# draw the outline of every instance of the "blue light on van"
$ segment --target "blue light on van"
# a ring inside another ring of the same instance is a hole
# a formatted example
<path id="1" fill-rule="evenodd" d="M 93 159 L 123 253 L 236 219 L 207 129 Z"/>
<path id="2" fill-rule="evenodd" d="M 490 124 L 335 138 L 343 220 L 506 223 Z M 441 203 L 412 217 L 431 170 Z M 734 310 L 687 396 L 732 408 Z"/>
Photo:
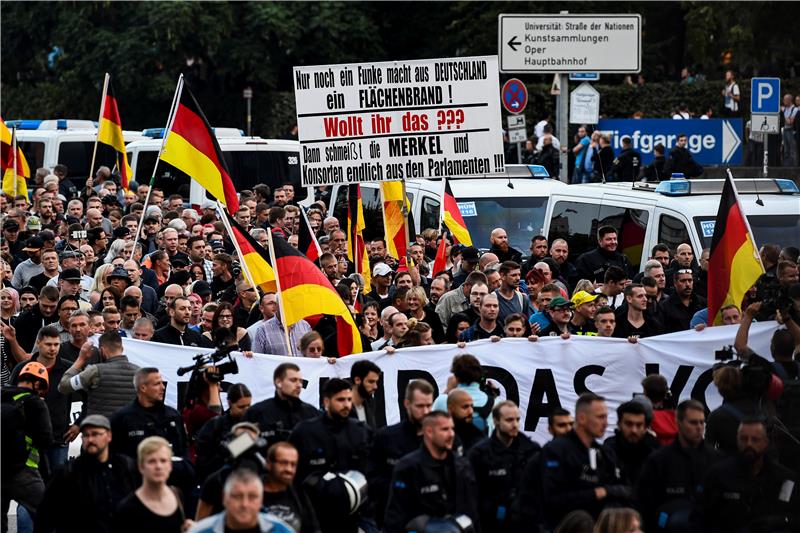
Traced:
<path id="1" fill-rule="evenodd" d="M 531 173 L 532 177 L 537 178 L 548 178 L 550 177 L 549 173 L 545 167 L 541 165 L 527 165 Z"/>
<path id="2" fill-rule="evenodd" d="M 5 121 L 6 125 L 10 128 L 14 127 L 19 130 L 37 130 L 40 126 L 43 120 L 35 119 L 18 119 L 16 120 L 11 120 Z"/>
<path id="3" fill-rule="evenodd" d="M 688 195 L 691 190 L 691 186 L 690 182 L 684 179 L 670 179 L 672 180 L 660 182 L 656 188 L 656 192 L 668 196 L 679 196 Z"/>
<path id="4" fill-rule="evenodd" d="M 781 193 L 792 194 L 800 193 L 800 190 L 795 182 L 789 179 L 775 179 L 775 182 L 781 192 Z"/>
<path id="5" fill-rule="evenodd" d="M 142 135 L 155 139 L 159 139 L 163 138 L 165 132 L 165 128 L 149 128 L 142 131 Z"/>

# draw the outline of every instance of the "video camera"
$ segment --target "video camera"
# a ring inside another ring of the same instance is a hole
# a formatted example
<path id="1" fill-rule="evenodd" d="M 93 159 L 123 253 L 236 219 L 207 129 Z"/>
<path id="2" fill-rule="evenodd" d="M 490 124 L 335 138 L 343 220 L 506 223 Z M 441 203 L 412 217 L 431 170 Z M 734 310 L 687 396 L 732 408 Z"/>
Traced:
<path id="1" fill-rule="evenodd" d="M 239 436 L 232 439 L 225 444 L 225 446 L 230 456 L 231 462 L 238 462 L 244 459 L 255 459 L 262 469 L 266 470 L 266 461 L 262 452 L 265 452 L 267 447 L 267 441 L 261 437 L 255 438 L 245 430 Z"/>
<path id="2" fill-rule="evenodd" d="M 227 374 L 238 374 L 238 365 L 235 359 L 232 357 L 231 352 L 238 350 L 238 346 L 234 344 L 229 346 L 219 347 L 215 352 L 208 354 L 198 354 L 193 357 L 195 363 L 191 366 L 179 368 L 176 373 L 181 376 L 189 372 L 196 372 L 206 373 L 206 377 L 209 382 L 221 382 Z M 217 372 L 208 372 L 209 365 L 214 366 Z M 218 363 L 227 357 L 227 361 L 221 364 Z"/>
<path id="3" fill-rule="evenodd" d="M 713 366 L 714 370 L 723 366 L 731 366 L 738 369 L 741 373 L 741 382 L 742 392 L 747 396 L 757 400 L 763 397 L 767 392 L 770 385 L 772 374 L 772 367 L 771 363 L 762 357 L 754 353 L 743 356 L 735 351 L 731 345 L 724 346 L 720 349 L 715 351 L 715 360 L 719 362 Z"/>
<path id="4" fill-rule="evenodd" d="M 800 323 L 800 315 L 795 308 L 788 288 L 781 285 L 777 279 L 764 276 L 756 284 L 757 293 L 756 300 L 761 302 L 761 308 L 755 319 L 761 321 L 774 320 L 778 311 L 785 318 L 792 318 L 796 323 Z"/>

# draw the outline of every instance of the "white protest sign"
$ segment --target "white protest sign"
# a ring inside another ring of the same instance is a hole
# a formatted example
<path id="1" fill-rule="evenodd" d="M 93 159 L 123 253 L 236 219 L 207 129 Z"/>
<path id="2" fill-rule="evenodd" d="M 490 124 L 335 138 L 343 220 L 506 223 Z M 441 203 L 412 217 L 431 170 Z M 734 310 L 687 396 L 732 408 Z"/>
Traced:
<path id="1" fill-rule="evenodd" d="M 417 178 L 454 177 L 504 172 L 504 162 L 499 98 L 497 92 L 499 81 L 496 56 L 301 67 L 294 67 L 295 91 L 299 140 L 301 144 L 301 173 L 303 186 L 314 186 Z"/>
<path id="2" fill-rule="evenodd" d="M 504 339 L 497 343 L 477 341 L 461 349 L 454 345 L 439 345 L 402 349 L 391 355 L 381 351 L 339 358 L 333 366 L 324 359 L 262 355 L 247 359 L 237 354 L 238 374 L 225 376 L 225 383 L 243 382 L 251 389 L 254 402 L 274 396 L 273 371 L 279 363 L 290 361 L 300 366 L 306 385 L 301 396 L 304 401 L 319 407 L 321 383 L 332 377 L 347 378 L 354 361 L 368 359 L 376 363 L 383 373 L 376 396 L 378 421 L 390 424 L 399 422 L 404 389 L 409 380 L 422 378 L 431 381 L 440 392 L 445 389 L 452 359 L 457 354 L 471 353 L 480 360 L 488 377 L 500 386 L 502 397 L 515 401 L 521 408 L 523 429 L 541 443 L 548 441 L 546 417 L 551 407 L 560 406 L 572 411 L 580 393 L 589 390 L 607 398 L 609 411 L 609 436 L 614 430 L 616 406 L 642 391 L 640 383 L 647 371 L 660 373 L 667 378 L 679 401 L 693 396 L 713 408 L 720 404 L 721 399 L 711 381 L 711 369 L 714 363 L 714 351 L 733 343 L 738 326 L 717 326 L 698 332 L 694 330 L 644 339 L 635 344 L 619 339 L 574 336 L 568 340 L 547 337 L 533 343 L 523 339 Z M 193 355 L 203 350 L 154 343 L 125 338 L 123 342 L 128 360 L 141 366 L 158 366 L 167 382 L 166 400 L 169 405 L 177 406 L 179 393 L 185 391 L 190 375 L 178 377 L 176 371 L 179 367 L 191 365 Z M 770 339 L 776 327 L 775 322 L 753 324 L 748 342 L 756 352 L 768 357 Z"/>

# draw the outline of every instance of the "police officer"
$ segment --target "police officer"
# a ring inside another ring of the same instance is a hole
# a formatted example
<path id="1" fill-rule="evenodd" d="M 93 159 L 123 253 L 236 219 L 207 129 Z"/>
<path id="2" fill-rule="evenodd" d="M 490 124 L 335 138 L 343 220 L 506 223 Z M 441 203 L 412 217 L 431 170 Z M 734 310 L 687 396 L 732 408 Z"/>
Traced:
<path id="1" fill-rule="evenodd" d="M 563 437 L 554 439 L 543 448 L 541 460 L 543 468 L 542 478 L 543 502 L 546 521 L 554 528 L 567 513 L 575 509 L 584 509 L 596 518 L 606 506 L 618 506 L 627 504 L 631 496 L 630 487 L 622 481 L 613 451 L 597 442 L 605 434 L 608 413 L 604 398 L 591 393 L 584 393 L 577 400 L 575 410 L 575 428 Z"/>
<path id="2" fill-rule="evenodd" d="M 617 410 L 617 428 L 614 436 L 607 438 L 604 444 L 615 453 L 624 478 L 634 486 L 637 481 L 643 462 L 651 453 L 659 447 L 659 443 L 655 436 L 647 432 L 646 411 L 642 403 L 631 401 L 620 404 Z"/>
<path id="3" fill-rule="evenodd" d="M 137 489 L 135 462 L 128 457 L 120 454 L 111 454 L 109 448 L 112 437 L 110 422 L 104 415 L 88 415 L 80 424 L 82 439 L 82 454 L 71 460 L 66 468 L 60 469 L 47 487 L 36 521 L 36 531 L 44 533 L 55 531 L 61 533 L 91 531 L 101 533 L 110 532 L 113 512 L 123 497 Z M 80 516 L 80 520 L 64 519 L 71 516 Z"/>
<path id="4" fill-rule="evenodd" d="M 721 460 L 708 470 L 697 503 L 692 512 L 691 519 L 692 530 L 711 533 L 738 531 L 757 533 L 798 531 L 800 527 L 800 490 L 796 487 L 797 476 L 791 471 L 765 455 L 769 442 L 765 421 L 760 418 L 745 418 L 740 424 L 737 435 L 738 455 Z"/>
<path id="5" fill-rule="evenodd" d="M 484 440 L 473 447 L 469 454 L 469 459 L 473 466 L 479 491 L 480 526 L 486 531 L 516 531 L 522 528 L 520 517 L 519 496 L 521 480 L 527 464 L 540 450 L 540 446 L 529 439 L 525 434 L 520 432 L 520 411 L 514 402 L 506 400 L 494 406 L 492 413 L 495 429 L 490 438 Z"/>
<path id="6" fill-rule="evenodd" d="M 617 181 L 629 182 L 638 181 L 640 170 L 641 154 L 632 147 L 631 137 L 627 136 L 622 136 L 621 141 L 622 150 L 614 160 L 613 165 Z"/>
<path id="7" fill-rule="evenodd" d="M 313 418 L 319 415 L 321 411 L 299 399 L 302 391 L 302 377 L 299 366 L 292 363 L 282 363 L 275 368 L 273 375 L 273 381 L 275 385 L 275 393 L 274 397 L 257 403 L 250 408 L 245 415 L 245 420 L 257 423 L 262 432 L 262 436 L 270 443 L 286 440 L 291 432 L 299 422 Z"/>
<path id="8" fill-rule="evenodd" d="M 687 531 L 689 513 L 697 494 L 697 488 L 701 483 L 708 468 L 721 459 L 721 454 L 709 446 L 704 440 L 705 412 L 703 404 L 695 400 L 686 400 L 677 405 L 676 414 L 679 435 L 672 443 L 653 452 L 645 461 L 641 470 L 637 490 L 639 505 L 646 531 Z"/>
<path id="9" fill-rule="evenodd" d="M 7 387 L 2 390 L 2 466 L 2 531 L 7 531 L 7 513 L 12 499 L 25 508 L 33 518 L 42 499 L 45 487 L 39 470 L 40 456 L 39 450 L 43 450 L 49 446 L 53 440 L 50 418 L 47 407 L 43 399 L 49 388 L 48 370 L 39 362 L 29 362 L 20 370 L 16 386 Z"/>
<path id="10" fill-rule="evenodd" d="M 385 427 L 376 432 L 368 463 L 369 494 L 379 512 L 375 518 L 379 526 L 383 524 L 383 511 L 386 507 L 392 471 L 399 459 L 411 452 L 418 449 L 422 443 L 422 420 L 432 409 L 434 389 L 427 381 L 420 379 L 410 381 L 406 387 L 404 402 L 407 417 L 397 424 Z"/>
<path id="11" fill-rule="evenodd" d="M 474 474 L 469 461 L 453 453 L 453 443 L 455 435 L 453 421 L 449 414 L 439 411 L 432 411 L 423 418 L 423 446 L 402 458 L 397 464 L 393 472 L 385 518 L 384 533 L 402 533 L 407 531 L 406 525 L 414 519 L 423 515 L 440 518 L 464 515 L 470 518 L 474 525 L 478 526 L 477 488 Z"/>
<path id="12" fill-rule="evenodd" d="M 324 412 L 319 416 L 300 422 L 291 433 L 289 440 L 297 449 L 300 457 L 297 469 L 297 482 L 306 484 L 323 532 L 356 533 L 360 518 L 359 510 L 349 515 L 347 509 L 335 504 L 335 499 L 329 491 L 333 484 L 324 479 L 326 473 L 344 473 L 355 470 L 364 475 L 366 471 L 368 450 L 371 444 L 371 433 L 368 427 L 349 416 L 352 406 L 352 394 L 350 382 L 335 377 L 326 382 L 323 389 Z"/>

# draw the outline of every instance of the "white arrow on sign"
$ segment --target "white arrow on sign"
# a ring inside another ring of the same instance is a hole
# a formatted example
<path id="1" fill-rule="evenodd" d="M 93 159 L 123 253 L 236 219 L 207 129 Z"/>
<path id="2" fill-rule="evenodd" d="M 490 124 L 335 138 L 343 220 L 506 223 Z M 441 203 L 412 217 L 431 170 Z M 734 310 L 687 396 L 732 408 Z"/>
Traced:
<path id="1" fill-rule="evenodd" d="M 722 147 L 723 163 L 728 163 L 741 143 L 741 141 L 734 128 L 728 120 L 723 121 L 722 142 Z"/>

